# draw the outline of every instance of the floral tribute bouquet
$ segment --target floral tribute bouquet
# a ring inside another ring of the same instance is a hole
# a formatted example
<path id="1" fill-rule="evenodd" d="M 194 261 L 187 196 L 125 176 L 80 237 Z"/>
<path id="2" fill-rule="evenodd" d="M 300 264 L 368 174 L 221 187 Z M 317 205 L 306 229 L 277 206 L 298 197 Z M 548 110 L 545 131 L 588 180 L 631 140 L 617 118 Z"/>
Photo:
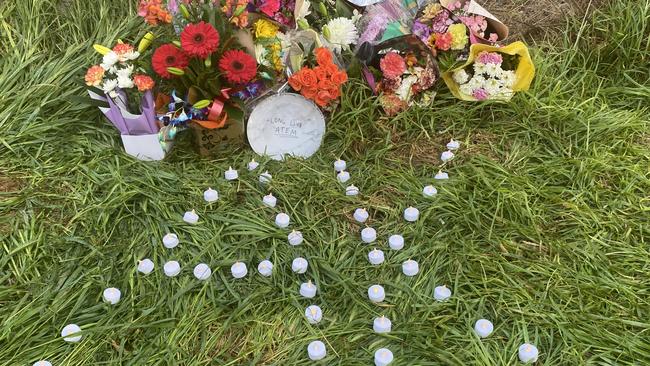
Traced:
<path id="1" fill-rule="evenodd" d="M 332 51 L 323 47 L 318 47 L 313 52 L 317 66 L 313 67 L 304 66 L 289 77 L 289 84 L 293 90 L 297 91 L 306 98 L 313 101 L 322 108 L 328 108 L 332 109 L 337 102 L 341 94 L 341 86 L 348 81 L 348 77 L 347 73 L 334 63 Z"/>
<path id="2" fill-rule="evenodd" d="M 466 63 L 460 67 L 443 74 L 443 78 L 454 96 L 460 99 L 470 101 L 497 100 L 510 100 L 514 92 L 528 90 L 534 76 L 535 70 L 527 48 L 522 42 L 516 42 L 504 47 L 499 47 L 480 44 L 475 44 L 471 46 L 469 57 Z"/>
<path id="3" fill-rule="evenodd" d="M 220 142 L 231 139 L 241 139 L 243 132 L 244 100 L 254 97 L 264 86 L 262 74 L 274 71 L 274 65 L 258 65 L 254 53 L 252 36 L 243 29 L 248 23 L 247 3 L 227 1 L 223 6 L 219 1 L 207 0 L 189 0 L 177 1 L 169 0 L 166 5 L 171 14 L 181 14 L 182 22 L 174 21 L 172 27 L 175 32 L 166 32 L 156 40 L 160 43 L 151 56 L 151 65 L 159 79 L 159 89 L 169 96 L 168 111 L 160 119 L 164 124 L 191 128 L 195 134 L 197 147 L 202 155 L 208 155 L 215 151 Z"/>
<path id="4" fill-rule="evenodd" d="M 157 121 L 153 93 L 155 82 L 148 74 L 146 66 L 141 57 L 141 52 L 146 51 L 151 35 L 147 34 L 141 42 L 137 51 L 132 45 L 120 41 L 112 49 L 99 45 L 94 46 L 95 50 L 103 56 L 101 63 L 90 67 L 84 77 L 91 99 L 99 102 L 98 106 L 105 116 L 120 132 L 127 153 L 143 160 L 158 160 L 162 159 L 171 146 L 170 142 L 176 132 L 162 127 Z"/>

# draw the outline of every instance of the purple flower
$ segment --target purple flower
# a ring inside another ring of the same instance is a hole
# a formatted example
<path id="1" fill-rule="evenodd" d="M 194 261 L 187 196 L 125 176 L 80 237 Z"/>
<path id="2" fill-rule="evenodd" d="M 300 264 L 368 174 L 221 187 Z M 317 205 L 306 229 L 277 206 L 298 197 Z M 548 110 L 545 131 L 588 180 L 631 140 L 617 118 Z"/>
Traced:
<path id="1" fill-rule="evenodd" d="M 431 29 L 426 25 L 417 20 L 416 20 L 412 28 L 412 32 L 426 44 L 431 34 Z"/>

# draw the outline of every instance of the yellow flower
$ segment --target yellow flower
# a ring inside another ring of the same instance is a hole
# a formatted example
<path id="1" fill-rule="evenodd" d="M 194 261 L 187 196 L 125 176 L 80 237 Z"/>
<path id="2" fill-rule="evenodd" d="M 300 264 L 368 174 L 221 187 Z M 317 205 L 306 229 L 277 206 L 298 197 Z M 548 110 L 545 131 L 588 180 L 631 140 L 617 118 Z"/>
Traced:
<path id="1" fill-rule="evenodd" d="M 467 27 L 461 23 L 456 24 L 449 25 L 448 31 L 452 36 L 452 41 L 451 50 L 460 50 L 464 49 L 467 44 L 468 40 L 467 31 Z"/>
<path id="2" fill-rule="evenodd" d="M 269 21 L 264 19 L 260 19 L 254 24 L 255 34 L 256 38 L 271 38 L 275 37 L 279 29 L 279 27 L 273 23 Z"/>
<path id="3" fill-rule="evenodd" d="M 433 20 L 431 19 L 435 18 L 442 9 L 441 5 L 438 3 L 432 3 L 425 8 L 420 19 L 422 21 Z"/>

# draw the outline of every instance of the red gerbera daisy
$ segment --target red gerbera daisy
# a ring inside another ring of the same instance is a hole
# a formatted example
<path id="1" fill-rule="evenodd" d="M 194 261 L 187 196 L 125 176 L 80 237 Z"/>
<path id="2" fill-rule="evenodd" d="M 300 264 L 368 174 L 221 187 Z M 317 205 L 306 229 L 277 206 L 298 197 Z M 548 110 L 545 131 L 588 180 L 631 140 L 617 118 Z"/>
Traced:
<path id="1" fill-rule="evenodd" d="M 187 25 L 180 35 L 181 41 L 181 45 L 184 51 L 191 56 L 195 56 L 204 59 L 206 58 L 218 48 L 220 39 L 219 33 L 217 31 L 211 24 L 203 22 L 198 22 L 200 23 Z"/>
<path id="2" fill-rule="evenodd" d="M 156 49 L 152 57 L 152 67 L 157 74 L 164 78 L 171 78 L 172 76 L 167 69 L 169 67 L 183 69 L 187 67 L 189 63 L 187 56 L 173 44 L 165 44 Z"/>
<path id="3" fill-rule="evenodd" d="M 235 84 L 241 84 L 249 82 L 256 76 L 257 68 L 256 60 L 250 55 L 240 50 L 230 50 L 225 52 L 219 63 L 219 67 L 228 81 Z"/>

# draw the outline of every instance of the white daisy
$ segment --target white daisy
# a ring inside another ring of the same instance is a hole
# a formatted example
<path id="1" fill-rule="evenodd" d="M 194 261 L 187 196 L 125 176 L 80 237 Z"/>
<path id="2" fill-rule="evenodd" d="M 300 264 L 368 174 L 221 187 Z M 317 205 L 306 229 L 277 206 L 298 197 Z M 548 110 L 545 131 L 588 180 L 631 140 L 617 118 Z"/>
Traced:
<path id="1" fill-rule="evenodd" d="M 344 49 L 349 49 L 349 45 L 357 42 L 358 38 L 358 31 L 352 20 L 347 18 L 340 17 L 329 21 L 325 27 L 323 27 L 323 36 L 330 44 L 332 50 L 340 53 Z"/>
<path id="2" fill-rule="evenodd" d="M 484 89 L 491 95 L 498 95 L 501 87 L 501 84 L 498 79 L 493 78 L 489 78 L 485 83 Z"/>
<path id="3" fill-rule="evenodd" d="M 104 55 L 103 58 L 102 62 L 100 66 L 105 70 L 107 71 L 111 69 L 119 60 L 118 56 L 115 52 L 111 51 Z"/>
<path id="4" fill-rule="evenodd" d="M 465 70 L 461 69 L 456 71 L 453 74 L 453 79 L 456 83 L 460 84 L 464 84 L 468 82 L 469 78 L 469 76 Z"/>
<path id="5" fill-rule="evenodd" d="M 473 89 L 483 88 L 485 83 L 485 78 L 480 75 L 476 74 L 473 77 L 467 84 L 468 85 Z"/>
<path id="6" fill-rule="evenodd" d="M 475 74 L 482 74 L 486 73 L 487 67 L 487 65 L 479 62 L 475 62 L 477 63 L 474 63 L 474 68 Z"/>
<path id="7" fill-rule="evenodd" d="M 502 69 L 501 69 L 500 65 L 489 63 L 490 64 L 486 64 L 486 66 L 485 73 L 489 75 L 491 77 L 496 77 L 500 74 L 501 74 Z"/>
<path id="8" fill-rule="evenodd" d="M 508 70 L 506 70 L 501 73 L 500 78 L 504 86 L 508 88 L 512 88 L 516 80 L 515 74 L 514 71 Z"/>

